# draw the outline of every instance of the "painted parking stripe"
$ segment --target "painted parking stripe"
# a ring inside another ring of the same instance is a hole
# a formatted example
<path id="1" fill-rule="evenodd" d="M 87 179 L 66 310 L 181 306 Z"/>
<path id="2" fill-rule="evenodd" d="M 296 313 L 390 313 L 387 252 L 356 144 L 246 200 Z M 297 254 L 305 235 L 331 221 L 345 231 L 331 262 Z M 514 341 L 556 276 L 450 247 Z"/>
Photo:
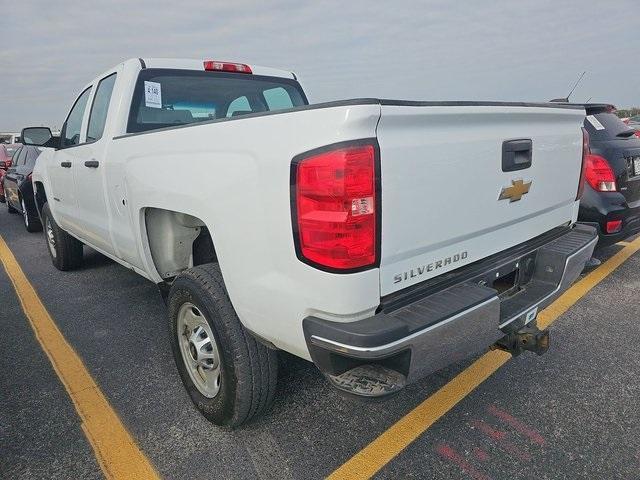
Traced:
<path id="1" fill-rule="evenodd" d="M 328 478 L 333 480 L 342 479 L 367 479 L 373 476 L 471 392 L 488 378 L 512 357 L 509 353 L 497 349 L 484 354 L 440 389 L 425 400 L 333 472 Z M 593 288 L 640 249 L 640 238 L 630 243 L 600 266 L 572 286 L 552 304 L 539 314 L 538 321 L 540 328 L 546 328 Z"/>
<path id="2" fill-rule="evenodd" d="M 97 460 L 107 479 L 155 479 L 159 477 L 151 463 L 142 452 L 88 371 L 81 359 L 64 337 L 39 298 L 35 290 L 28 280 L 3 238 L 0 235 L 0 259 L 14 287 L 23 310 L 40 344 L 69 395 L 82 422 L 81 426 L 94 451 Z"/>

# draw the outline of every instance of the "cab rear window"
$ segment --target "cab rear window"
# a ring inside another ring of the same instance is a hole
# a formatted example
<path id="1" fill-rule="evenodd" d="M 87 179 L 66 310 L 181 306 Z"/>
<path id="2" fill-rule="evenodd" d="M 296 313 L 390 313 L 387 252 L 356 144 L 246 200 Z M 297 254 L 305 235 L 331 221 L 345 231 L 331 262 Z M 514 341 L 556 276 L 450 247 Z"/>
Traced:
<path id="1" fill-rule="evenodd" d="M 132 133 L 152 130 L 160 128 L 192 124 L 205 121 L 239 116 L 253 113 L 273 111 L 306 105 L 308 102 L 298 82 L 291 79 L 244 74 L 205 71 L 166 69 L 145 69 L 140 72 L 135 88 L 128 123 L 127 132 Z"/>

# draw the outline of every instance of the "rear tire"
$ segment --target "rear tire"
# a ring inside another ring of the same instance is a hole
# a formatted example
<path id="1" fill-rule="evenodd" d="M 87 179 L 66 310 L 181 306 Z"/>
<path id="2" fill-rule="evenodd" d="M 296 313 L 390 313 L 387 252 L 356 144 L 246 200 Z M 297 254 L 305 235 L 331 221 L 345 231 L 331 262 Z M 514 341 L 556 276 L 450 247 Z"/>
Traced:
<path id="1" fill-rule="evenodd" d="M 21 203 L 23 219 L 24 224 L 27 231 L 31 233 L 36 232 L 42 230 L 42 226 L 38 218 L 34 218 L 28 214 L 27 206 L 23 198 L 20 198 Z"/>
<path id="2" fill-rule="evenodd" d="M 83 256 L 83 244 L 63 230 L 57 225 L 51 213 L 47 203 L 45 203 L 42 209 L 42 217 L 44 229 L 45 239 L 47 246 L 53 265 L 58 269 L 62 271 L 72 270 L 78 267 L 82 264 Z"/>
<path id="3" fill-rule="evenodd" d="M 216 425 L 229 428 L 237 427 L 264 413 L 272 404 L 277 382 L 277 352 L 258 342 L 243 326 L 237 316 L 228 296 L 218 264 L 210 263 L 192 268 L 180 274 L 173 283 L 168 298 L 170 337 L 174 358 L 181 378 L 194 404 L 207 419 Z M 199 359 L 202 352 L 207 358 Z"/>
<path id="4" fill-rule="evenodd" d="M 4 195 L 0 195 L 0 203 L 5 203 L 6 201 L 6 199 Z"/>

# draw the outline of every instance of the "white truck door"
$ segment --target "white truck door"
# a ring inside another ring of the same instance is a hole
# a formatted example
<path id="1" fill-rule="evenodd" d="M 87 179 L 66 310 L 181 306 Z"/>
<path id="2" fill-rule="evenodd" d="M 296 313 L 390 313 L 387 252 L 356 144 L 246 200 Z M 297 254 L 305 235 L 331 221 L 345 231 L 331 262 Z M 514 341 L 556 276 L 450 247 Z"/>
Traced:
<path id="1" fill-rule="evenodd" d="M 77 203 L 75 195 L 74 174 L 74 169 L 78 169 L 85 154 L 85 146 L 81 141 L 82 128 L 86 115 L 88 102 L 91 92 L 91 87 L 88 87 L 78 96 L 63 125 L 60 140 L 60 147 L 49 160 L 46 167 L 48 176 L 51 181 L 50 192 L 47 192 L 48 201 L 57 223 L 64 229 L 77 235 Z"/>
<path id="2" fill-rule="evenodd" d="M 110 222 L 105 195 L 105 183 L 104 178 L 106 150 L 110 139 L 108 135 L 104 135 L 108 112 L 117 73 L 113 72 L 99 80 L 96 84 L 94 94 L 92 98 L 86 130 L 85 145 L 83 152 L 83 158 L 75 165 L 73 170 L 77 203 L 77 220 L 82 238 L 92 245 L 109 254 L 115 254 L 110 232 Z"/>

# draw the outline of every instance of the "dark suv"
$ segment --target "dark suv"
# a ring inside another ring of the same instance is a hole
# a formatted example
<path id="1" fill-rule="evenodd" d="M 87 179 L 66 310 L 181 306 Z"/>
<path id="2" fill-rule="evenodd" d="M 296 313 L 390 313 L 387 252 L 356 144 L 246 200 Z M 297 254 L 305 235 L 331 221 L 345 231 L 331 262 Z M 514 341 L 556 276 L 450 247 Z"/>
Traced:
<path id="1" fill-rule="evenodd" d="M 585 104 L 586 115 L 584 127 L 589 136 L 590 153 L 586 158 L 586 167 L 584 192 L 580 205 L 578 221 L 597 227 L 599 235 L 599 247 L 607 246 L 640 232 L 640 140 L 629 127 L 616 116 L 614 106 L 605 104 Z"/>

